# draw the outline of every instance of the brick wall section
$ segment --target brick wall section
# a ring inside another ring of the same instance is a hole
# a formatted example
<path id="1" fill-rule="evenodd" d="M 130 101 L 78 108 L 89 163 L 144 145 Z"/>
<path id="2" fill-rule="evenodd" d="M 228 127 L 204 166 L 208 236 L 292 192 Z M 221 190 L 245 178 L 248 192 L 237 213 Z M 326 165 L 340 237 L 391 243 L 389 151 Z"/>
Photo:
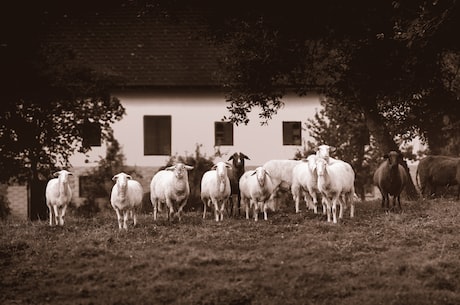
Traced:
<path id="1" fill-rule="evenodd" d="M 9 202 L 9 206 L 11 211 L 11 215 L 23 219 L 27 219 L 28 215 L 28 201 L 27 186 L 9 186 L 7 190 L 7 197 Z"/>

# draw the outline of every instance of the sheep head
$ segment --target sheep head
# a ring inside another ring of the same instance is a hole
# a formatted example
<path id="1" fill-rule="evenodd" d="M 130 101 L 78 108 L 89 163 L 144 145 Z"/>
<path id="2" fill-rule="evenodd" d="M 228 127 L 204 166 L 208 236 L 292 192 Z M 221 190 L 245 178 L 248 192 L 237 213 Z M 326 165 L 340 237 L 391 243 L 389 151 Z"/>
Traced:
<path id="1" fill-rule="evenodd" d="M 324 175 L 326 171 L 327 161 L 325 159 L 321 158 L 317 158 L 316 163 L 316 171 L 318 176 L 324 176 Z"/>
<path id="2" fill-rule="evenodd" d="M 231 168 L 232 167 L 224 162 L 219 162 L 213 166 L 212 169 L 215 170 L 216 170 L 217 177 L 220 183 L 219 184 L 219 188 L 220 192 L 224 192 L 225 188 L 225 179 L 227 176 L 227 169 Z"/>
<path id="3" fill-rule="evenodd" d="M 119 195 L 123 197 L 125 195 L 128 182 L 129 179 L 131 179 L 133 178 L 129 175 L 125 173 L 121 172 L 113 177 L 112 180 L 115 181 L 119 192 Z"/>
<path id="4" fill-rule="evenodd" d="M 240 152 L 239 153 L 235 152 L 228 160 L 228 161 L 232 160 L 233 162 L 233 166 L 236 168 L 244 168 L 244 163 L 245 163 L 244 159 L 250 160 L 250 158 L 246 155 Z"/>
<path id="5" fill-rule="evenodd" d="M 166 170 L 173 171 L 176 178 L 179 179 L 186 177 L 188 178 L 187 172 L 188 170 L 192 170 L 193 168 L 192 166 L 186 165 L 182 163 L 178 163 L 174 165 L 167 168 L 166 169 Z"/>
<path id="6" fill-rule="evenodd" d="M 328 161 L 330 156 L 330 152 L 334 152 L 336 149 L 335 147 L 327 145 L 320 145 L 319 147 L 318 145 L 317 156 L 326 160 L 327 161 Z"/>
<path id="7" fill-rule="evenodd" d="M 393 169 L 394 168 L 398 168 L 398 167 L 400 160 L 401 156 L 398 152 L 394 151 L 391 151 L 387 154 L 383 156 L 388 160 L 389 167 Z"/>
<path id="8" fill-rule="evenodd" d="M 68 177 L 69 175 L 73 175 L 72 173 L 66 170 L 62 170 L 57 172 L 56 172 L 53 174 L 54 176 L 59 178 L 60 182 L 64 183 L 68 183 Z"/>
<path id="9" fill-rule="evenodd" d="M 269 172 L 264 168 L 263 167 L 259 167 L 255 169 L 255 171 L 250 175 L 256 175 L 257 180 L 260 186 L 263 187 L 265 184 L 266 175 L 267 176 L 271 177 L 270 176 Z"/>

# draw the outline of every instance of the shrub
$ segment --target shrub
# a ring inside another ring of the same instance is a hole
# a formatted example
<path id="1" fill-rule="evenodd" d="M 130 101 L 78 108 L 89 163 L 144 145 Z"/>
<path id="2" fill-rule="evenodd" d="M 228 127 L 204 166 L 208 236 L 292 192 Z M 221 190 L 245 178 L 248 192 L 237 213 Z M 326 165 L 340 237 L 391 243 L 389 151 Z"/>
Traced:
<path id="1" fill-rule="evenodd" d="M 107 147 L 106 157 L 100 160 L 98 166 L 87 173 L 88 178 L 85 182 L 85 188 L 88 194 L 89 194 L 82 204 L 76 208 L 77 214 L 90 217 L 96 213 L 101 212 L 101 207 L 98 203 L 98 198 L 106 198 L 109 200 L 113 184 L 112 177 L 120 172 L 124 172 L 138 178 L 143 178 L 140 174 L 136 172 L 135 167 L 129 167 L 124 165 L 125 159 L 118 141 L 114 138 L 112 132 L 107 141 L 109 145 Z M 108 207 L 111 205 L 102 205 Z"/>

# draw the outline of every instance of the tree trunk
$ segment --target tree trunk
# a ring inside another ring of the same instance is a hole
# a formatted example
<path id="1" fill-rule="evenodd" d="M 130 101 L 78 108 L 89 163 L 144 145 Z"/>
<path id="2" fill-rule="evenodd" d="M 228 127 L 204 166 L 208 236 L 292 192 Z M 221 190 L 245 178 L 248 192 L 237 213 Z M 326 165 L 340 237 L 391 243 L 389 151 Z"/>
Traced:
<path id="1" fill-rule="evenodd" d="M 374 103 L 364 104 L 363 107 L 366 124 L 371 134 L 376 140 L 378 147 L 379 151 L 383 153 L 387 153 L 393 150 L 399 152 L 400 152 L 399 148 L 388 130 L 382 117 L 379 113 L 377 108 L 374 101 Z M 405 160 L 402 164 L 405 169 L 408 176 L 408 183 L 405 188 L 406 197 L 410 200 L 415 200 L 419 198 L 419 195 L 411 177 L 408 166 Z"/>

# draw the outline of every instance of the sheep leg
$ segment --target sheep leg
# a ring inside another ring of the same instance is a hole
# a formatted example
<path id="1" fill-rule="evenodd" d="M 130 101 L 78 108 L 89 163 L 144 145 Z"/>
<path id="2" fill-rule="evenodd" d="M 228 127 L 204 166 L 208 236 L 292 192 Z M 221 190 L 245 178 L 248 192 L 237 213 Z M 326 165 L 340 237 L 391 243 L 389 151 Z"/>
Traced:
<path id="1" fill-rule="evenodd" d="M 385 212 L 389 212 L 390 210 L 390 202 L 391 198 L 389 194 L 387 193 L 386 193 L 383 198 L 383 203 L 384 201 L 383 207 Z"/>
<path id="2" fill-rule="evenodd" d="M 118 224 L 120 231 L 122 228 L 122 218 L 120 214 L 120 212 L 118 208 L 115 208 L 115 209 L 117 216 Z"/>
<path id="3" fill-rule="evenodd" d="M 331 206 L 332 204 L 330 199 L 323 195 L 323 214 L 326 214 L 327 216 L 327 222 L 331 222 Z"/>
<path id="4" fill-rule="evenodd" d="M 53 210 L 52 206 L 48 205 L 49 213 L 49 225 L 52 226 L 53 226 L 53 220 L 54 216 L 53 214 Z"/>
<path id="5" fill-rule="evenodd" d="M 59 224 L 61 225 L 64 225 L 64 219 L 67 207 L 67 205 L 64 205 L 61 210 L 60 221 L 61 221 L 63 222 Z"/>
<path id="6" fill-rule="evenodd" d="M 181 221 L 183 210 L 184 207 L 187 202 L 187 199 L 184 199 L 183 202 L 178 205 L 179 206 L 178 211 L 176 214 L 177 214 L 179 221 Z"/>
<path id="7" fill-rule="evenodd" d="M 266 203 L 264 202 L 263 206 L 264 218 L 265 221 L 268 220 L 267 214 L 267 210 L 268 208 Z"/>
<path id="8" fill-rule="evenodd" d="M 154 198 L 151 198 L 151 200 L 154 212 L 153 214 L 154 216 L 154 221 L 158 220 L 157 219 L 158 205 L 158 200 Z"/>
<path id="9" fill-rule="evenodd" d="M 313 210 L 316 215 L 317 213 L 317 206 L 315 201 L 318 201 L 313 198 L 313 196 L 308 192 L 310 191 L 305 191 L 304 194 L 304 199 L 306 206 L 307 209 Z"/>
<path id="10" fill-rule="evenodd" d="M 295 212 L 298 213 L 300 212 L 300 207 L 299 209 L 300 201 L 300 197 L 297 190 L 293 192 L 293 198 L 295 202 Z"/>
<path id="11" fill-rule="evenodd" d="M 59 212 L 58 207 L 57 205 L 53 205 L 54 215 L 55 225 L 58 225 L 60 223 L 59 220 Z"/>
<path id="12" fill-rule="evenodd" d="M 136 226 L 137 224 L 137 214 L 135 210 L 131 210 L 131 214 L 133 219 L 133 226 Z"/>
<path id="13" fill-rule="evenodd" d="M 339 219 L 342 219 L 343 217 L 344 206 L 344 202 L 345 198 L 339 198 L 338 202 L 339 201 L 340 208 L 339 213 Z"/>
<path id="14" fill-rule="evenodd" d="M 332 211 L 333 223 L 336 224 L 337 222 L 337 214 L 336 216 L 337 208 L 337 203 L 339 200 L 337 197 L 332 200 Z"/>
<path id="15" fill-rule="evenodd" d="M 402 210 L 401 205 L 400 199 L 400 195 L 397 196 L 399 210 L 401 211 Z"/>
<path id="16" fill-rule="evenodd" d="M 249 219 L 249 205 L 246 198 L 242 198 L 241 202 L 242 202 L 245 208 L 246 219 L 250 220 Z"/>
<path id="17" fill-rule="evenodd" d="M 123 212 L 123 229 L 127 230 L 127 222 L 129 214 L 129 213 L 130 212 L 125 209 Z"/>
<path id="18" fill-rule="evenodd" d="M 322 202 L 323 214 L 324 215 L 328 214 L 327 213 L 327 200 L 323 195 L 321 201 Z"/>
<path id="19" fill-rule="evenodd" d="M 351 199 L 350 197 L 350 218 L 353 218 L 354 216 L 355 208 L 355 204 L 353 196 Z"/>
<path id="20" fill-rule="evenodd" d="M 167 202 L 167 207 L 169 208 L 168 215 L 168 220 L 170 220 L 171 221 L 174 216 L 174 208 L 171 202 Z"/>
<path id="21" fill-rule="evenodd" d="M 218 201 L 216 199 L 212 199 L 212 203 L 214 207 L 214 211 L 216 223 L 217 222 L 219 221 L 219 212 Z"/>
<path id="22" fill-rule="evenodd" d="M 254 219 L 256 221 L 258 221 L 258 213 L 259 211 L 258 206 L 258 202 L 256 202 L 252 200 L 251 201 L 251 206 L 253 207 Z"/>
<path id="23" fill-rule="evenodd" d="M 206 217 L 206 211 L 207 207 L 206 207 L 208 204 L 206 200 L 203 200 L 203 219 L 207 218 Z"/>
<path id="24" fill-rule="evenodd" d="M 220 221 L 223 221 L 224 216 L 224 212 L 226 208 L 227 204 L 226 206 L 227 200 L 225 199 L 223 199 L 221 203 L 220 216 Z"/>

